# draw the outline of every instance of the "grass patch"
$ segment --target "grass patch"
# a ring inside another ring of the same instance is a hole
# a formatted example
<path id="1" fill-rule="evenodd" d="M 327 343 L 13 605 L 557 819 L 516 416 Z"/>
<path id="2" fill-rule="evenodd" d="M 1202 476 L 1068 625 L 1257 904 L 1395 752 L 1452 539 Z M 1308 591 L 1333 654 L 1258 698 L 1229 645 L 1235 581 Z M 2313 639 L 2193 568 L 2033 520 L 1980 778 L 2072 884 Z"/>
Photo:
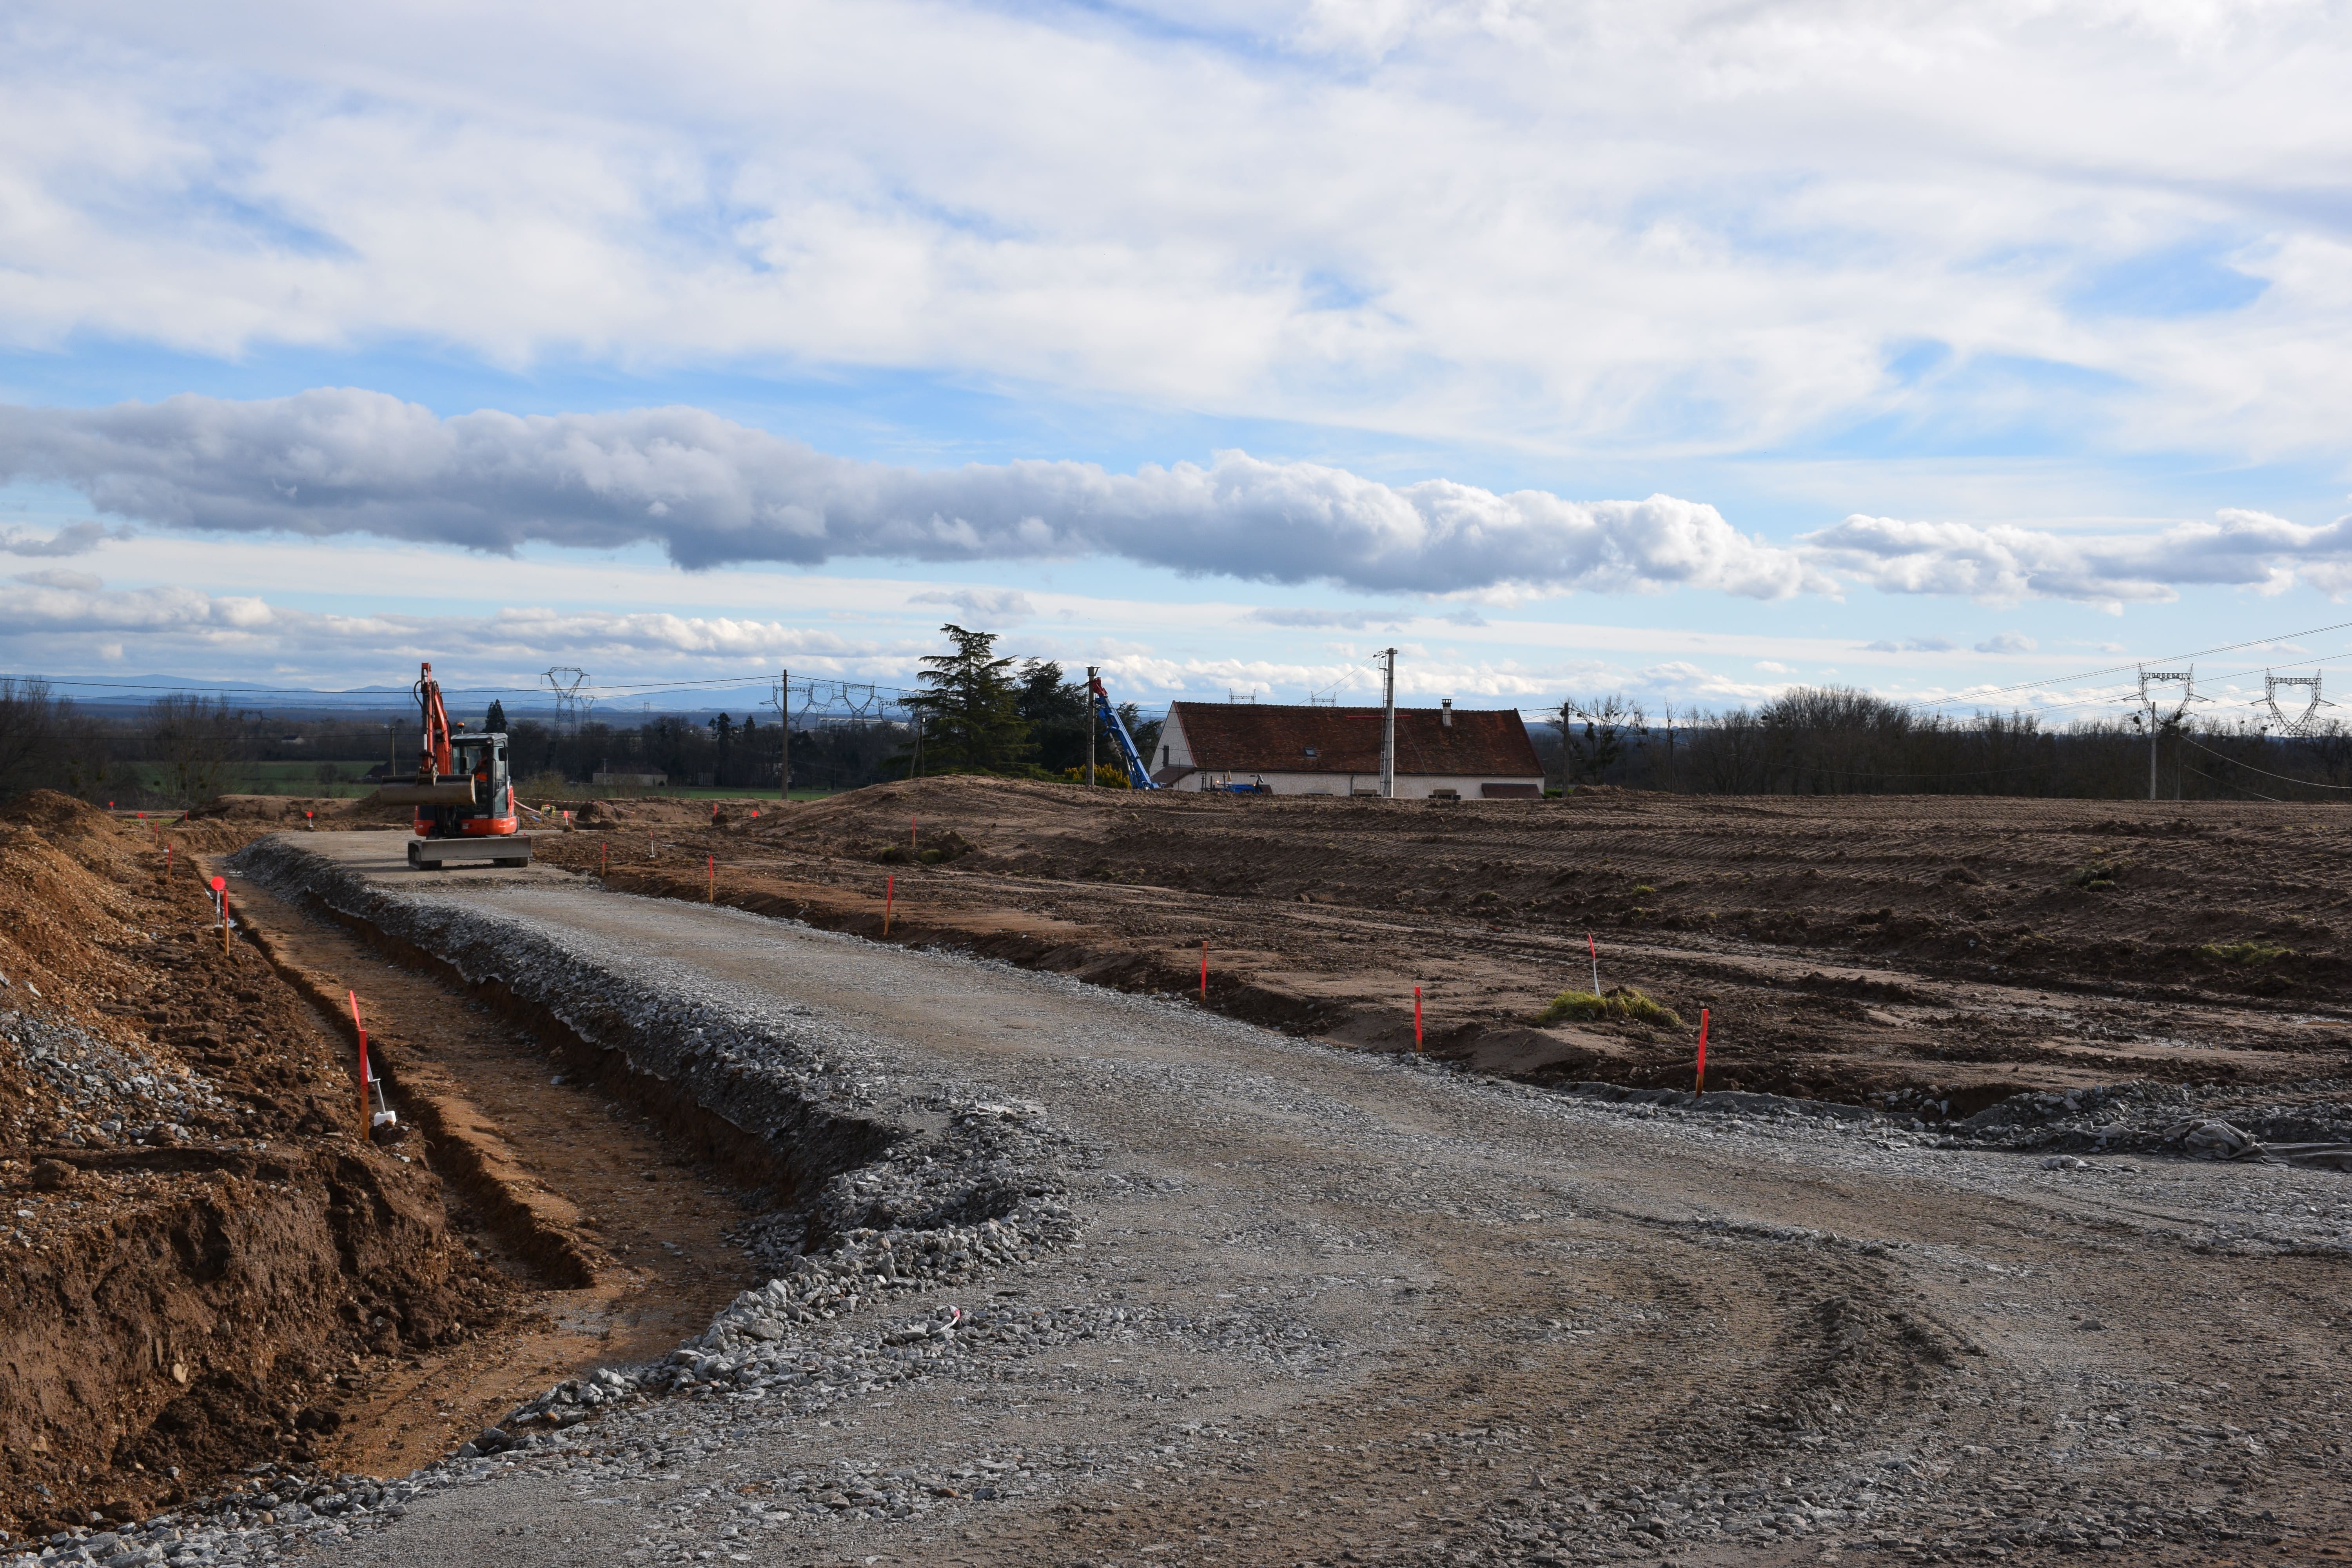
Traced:
<path id="1" fill-rule="evenodd" d="M 1658 889 L 1649 884 L 1638 884 L 1630 889 L 1630 895 L 1635 897 L 1654 895 Z"/>
<path id="2" fill-rule="evenodd" d="M 2070 885 L 2088 890 L 2095 890 L 2113 888 L 2129 862 L 2123 860 L 2095 862 L 2074 871 L 2066 879 Z"/>
<path id="3" fill-rule="evenodd" d="M 2265 964 L 2292 955 L 2292 949 L 2249 940 L 2223 944 L 2202 944 L 2195 950 L 2200 956 L 2217 963 L 2240 966 Z"/>
<path id="4" fill-rule="evenodd" d="M 1538 1025 L 1548 1025 L 1570 1019 L 1595 1022 L 1619 1020 L 1667 1027 L 1682 1027 L 1682 1019 L 1674 1012 L 1635 988 L 1613 987 L 1601 995 L 1586 990 L 1568 990 L 1558 994 L 1538 1017 Z"/>

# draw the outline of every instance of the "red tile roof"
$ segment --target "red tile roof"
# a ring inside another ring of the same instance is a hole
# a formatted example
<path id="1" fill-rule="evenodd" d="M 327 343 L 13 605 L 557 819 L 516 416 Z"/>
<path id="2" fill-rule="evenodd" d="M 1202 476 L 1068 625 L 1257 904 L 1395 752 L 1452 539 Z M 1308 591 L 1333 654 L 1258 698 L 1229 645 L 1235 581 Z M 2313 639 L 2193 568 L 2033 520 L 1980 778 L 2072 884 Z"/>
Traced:
<path id="1" fill-rule="evenodd" d="M 1175 702 L 1170 714 L 1179 719 L 1197 768 L 1214 773 L 1327 772 L 1378 774 L 1381 738 L 1381 709 L 1262 704 Z M 1423 774 L 1536 779 L 1543 773 L 1518 710 L 1454 710 L 1450 726 L 1443 721 L 1441 709 L 1397 709 L 1397 771 L 1400 775 Z"/>

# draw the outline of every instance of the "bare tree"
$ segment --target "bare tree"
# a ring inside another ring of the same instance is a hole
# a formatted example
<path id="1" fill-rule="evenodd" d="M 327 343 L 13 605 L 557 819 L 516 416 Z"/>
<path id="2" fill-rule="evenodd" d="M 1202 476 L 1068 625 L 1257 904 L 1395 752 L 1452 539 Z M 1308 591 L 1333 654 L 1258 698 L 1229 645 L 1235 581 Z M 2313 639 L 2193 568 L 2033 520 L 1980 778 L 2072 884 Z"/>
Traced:
<path id="1" fill-rule="evenodd" d="M 37 785 L 55 774 L 55 755 L 66 704 L 53 697 L 47 685 L 40 679 L 0 678 L 0 797 Z"/>
<path id="2" fill-rule="evenodd" d="M 160 792 L 168 801 L 190 809 L 217 795 L 239 740 L 239 722 L 223 696 L 207 701 L 198 695 L 181 693 L 159 698 L 148 706 L 152 754 L 161 764 Z"/>
<path id="3" fill-rule="evenodd" d="M 1631 738 L 1646 739 L 1649 731 L 1643 707 L 1619 694 L 1586 700 L 1571 699 L 1563 703 L 1561 723 L 1568 768 L 1578 782 L 1598 783 L 1625 756 Z"/>

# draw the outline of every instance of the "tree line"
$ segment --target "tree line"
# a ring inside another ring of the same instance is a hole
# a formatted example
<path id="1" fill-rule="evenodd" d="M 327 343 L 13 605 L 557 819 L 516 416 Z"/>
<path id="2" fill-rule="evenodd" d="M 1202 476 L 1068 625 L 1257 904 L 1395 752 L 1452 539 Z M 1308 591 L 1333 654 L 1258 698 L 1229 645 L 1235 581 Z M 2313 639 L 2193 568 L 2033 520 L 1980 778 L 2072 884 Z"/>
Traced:
<path id="1" fill-rule="evenodd" d="M 0 678 L 0 798 L 38 786 L 128 807 L 186 809 L 238 788 L 301 795 L 409 773 L 422 740 L 416 720 L 291 719 L 233 706 L 226 697 L 173 693 L 132 710 L 79 706 L 38 680 Z M 1082 777 L 1093 713 L 1086 689 L 1053 660 L 999 657 L 996 635 L 945 626 L 950 652 L 923 660 L 920 691 L 908 695 L 893 718 L 795 724 L 789 750 L 793 789 L 840 790 L 919 774 L 982 773 L 1061 779 Z M 508 733 L 510 769 L 528 797 L 576 792 L 599 774 L 659 778 L 665 784 L 774 792 L 786 752 L 783 723 L 772 715 L 650 716 L 634 726 L 596 720 L 562 728 L 530 717 L 512 721 L 495 700 L 467 727 Z M 1127 703 L 1118 710 L 1144 754 L 1151 753 L 1160 726 Z M 1123 788 L 1126 779 L 1108 742 L 1097 746 L 1097 781 Z"/>
<path id="2" fill-rule="evenodd" d="M 1932 714 L 1853 689 L 1799 688 L 1761 705 L 1717 710 L 1647 705 L 1620 695 L 1573 699 L 1529 731 L 1552 784 L 1725 795 L 1937 794 L 2127 799 L 2148 797 L 2151 750 L 2160 798 L 2352 800 L 2352 730 L 2333 721 L 2301 738 L 2273 733 L 2259 724 L 2137 711 L 2052 726 L 2033 713 Z M 0 679 L 0 797 L 37 786 L 142 808 L 194 806 L 236 786 L 302 794 L 413 768 L 419 739 L 415 721 L 295 721 L 234 708 L 225 698 L 173 693 L 131 712 L 80 707 L 36 680 Z M 1086 688 L 1052 660 L 999 656 L 996 635 L 947 626 L 948 652 L 926 658 L 902 718 L 794 725 L 790 750 L 794 789 L 841 790 L 922 773 L 982 773 L 1056 779 L 1081 778 L 1093 716 Z M 784 728 L 773 718 L 652 716 L 635 727 L 593 721 L 564 731 L 530 718 L 510 723 L 493 702 L 479 727 L 507 731 L 513 771 L 530 795 L 575 792 L 599 773 L 658 776 L 667 784 L 768 792 L 778 788 Z M 1160 725 L 1124 703 L 1119 710 L 1147 758 L 1155 750 Z M 1125 786 L 1108 741 L 1096 746 L 1099 782 Z M 267 784 L 254 784 L 255 763 L 276 764 Z"/>
<path id="3" fill-rule="evenodd" d="M 1563 786 L 1601 784 L 1691 794 L 1758 795 L 1935 794 L 2120 799 L 2149 797 L 2151 752 L 2159 799 L 2352 799 L 2352 732 L 2334 722 L 2304 738 L 2273 734 L 2260 724 L 2138 711 L 2052 726 L 2032 712 L 1983 712 L 1964 716 L 1923 711 L 1855 689 L 1797 688 L 1762 705 L 1714 711 L 1664 705 L 1654 710 L 1621 695 L 1568 700 L 1555 720 L 1533 731 L 1549 770 Z"/>

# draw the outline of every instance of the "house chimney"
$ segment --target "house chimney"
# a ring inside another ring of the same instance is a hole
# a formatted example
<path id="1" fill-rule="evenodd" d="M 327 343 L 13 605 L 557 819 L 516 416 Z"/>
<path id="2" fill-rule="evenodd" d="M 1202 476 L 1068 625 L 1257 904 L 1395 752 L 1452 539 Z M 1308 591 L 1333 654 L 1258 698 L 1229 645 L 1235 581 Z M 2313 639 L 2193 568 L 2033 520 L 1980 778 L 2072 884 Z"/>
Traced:
<path id="1" fill-rule="evenodd" d="M 1453 700 L 1449 697 L 1441 700 L 1441 721 L 1444 726 L 1451 728 L 1453 721 Z"/>

